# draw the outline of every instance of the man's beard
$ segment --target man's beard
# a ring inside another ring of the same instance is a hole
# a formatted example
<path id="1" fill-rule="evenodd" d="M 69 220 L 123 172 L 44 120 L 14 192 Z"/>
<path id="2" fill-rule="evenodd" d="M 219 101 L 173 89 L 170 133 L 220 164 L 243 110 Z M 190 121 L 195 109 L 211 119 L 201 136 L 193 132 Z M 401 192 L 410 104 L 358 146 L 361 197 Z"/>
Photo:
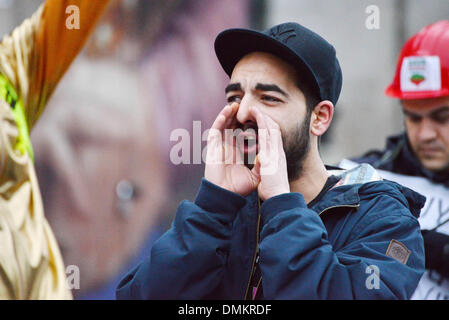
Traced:
<path id="1" fill-rule="evenodd" d="M 300 178 L 303 172 L 305 159 L 309 151 L 310 143 L 309 129 L 310 125 L 310 116 L 308 113 L 303 121 L 303 122 L 299 124 L 293 132 L 282 135 L 283 146 L 286 156 L 287 167 L 289 183 Z"/>
<path id="2" fill-rule="evenodd" d="M 294 181 L 301 177 L 303 170 L 304 162 L 309 150 L 310 144 L 309 128 L 310 126 L 310 115 L 308 112 L 302 123 L 299 123 L 295 129 L 282 135 L 283 148 L 286 156 L 287 170 L 289 182 Z M 252 169 L 254 164 L 255 155 L 243 155 L 245 165 L 250 169 Z M 244 131 L 248 128 L 243 127 L 239 128 Z M 257 130 L 257 126 L 252 126 L 252 129 Z"/>

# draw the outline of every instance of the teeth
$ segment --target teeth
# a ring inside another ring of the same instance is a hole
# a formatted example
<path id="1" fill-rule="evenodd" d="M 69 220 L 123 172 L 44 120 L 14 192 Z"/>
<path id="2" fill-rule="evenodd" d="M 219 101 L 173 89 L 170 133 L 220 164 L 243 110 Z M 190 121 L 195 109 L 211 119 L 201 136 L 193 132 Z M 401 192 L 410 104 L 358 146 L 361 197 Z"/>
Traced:
<path id="1" fill-rule="evenodd" d="M 245 136 L 244 138 L 247 140 L 256 140 L 256 137 L 254 136 Z"/>

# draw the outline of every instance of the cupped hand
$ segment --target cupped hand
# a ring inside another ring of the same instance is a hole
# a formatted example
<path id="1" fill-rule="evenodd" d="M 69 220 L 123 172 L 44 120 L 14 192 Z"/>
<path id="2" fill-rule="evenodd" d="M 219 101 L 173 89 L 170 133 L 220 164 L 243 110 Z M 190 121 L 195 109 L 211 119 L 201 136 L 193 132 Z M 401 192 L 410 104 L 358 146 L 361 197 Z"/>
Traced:
<path id="1" fill-rule="evenodd" d="M 284 151 L 282 137 L 279 125 L 270 117 L 261 111 L 256 107 L 251 107 L 250 112 L 257 121 L 258 129 L 258 146 L 259 150 L 253 170 L 253 174 L 259 177 L 258 192 L 259 196 L 262 200 L 266 200 L 270 198 L 281 194 L 290 192 L 290 187 L 288 177 L 286 156 Z"/>
<path id="2" fill-rule="evenodd" d="M 233 129 L 235 129 L 235 116 L 239 107 L 238 102 L 224 107 L 215 120 L 208 134 L 205 173 L 205 178 L 209 181 L 225 189 L 239 194 L 243 196 L 247 196 L 258 187 L 260 181 L 260 177 L 255 168 L 251 170 L 246 167 L 236 146 L 236 140 L 233 134 Z"/>

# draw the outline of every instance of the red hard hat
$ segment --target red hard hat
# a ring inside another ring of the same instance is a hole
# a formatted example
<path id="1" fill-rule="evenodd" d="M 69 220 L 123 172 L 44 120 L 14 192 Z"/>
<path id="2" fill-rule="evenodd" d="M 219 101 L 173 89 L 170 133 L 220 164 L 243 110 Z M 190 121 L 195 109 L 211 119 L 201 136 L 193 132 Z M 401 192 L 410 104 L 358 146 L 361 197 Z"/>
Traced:
<path id="1" fill-rule="evenodd" d="M 388 96 L 403 99 L 420 99 L 447 96 L 449 96 L 449 21 L 439 21 L 424 28 L 406 42 L 400 53 L 395 75 L 393 81 L 388 87 L 385 92 Z"/>

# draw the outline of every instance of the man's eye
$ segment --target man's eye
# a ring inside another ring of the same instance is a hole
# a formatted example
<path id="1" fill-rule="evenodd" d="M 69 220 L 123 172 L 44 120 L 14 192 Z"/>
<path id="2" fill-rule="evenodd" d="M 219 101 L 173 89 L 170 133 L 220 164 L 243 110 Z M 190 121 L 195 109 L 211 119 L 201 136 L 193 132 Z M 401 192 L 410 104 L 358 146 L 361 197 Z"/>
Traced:
<path id="1" fill-rule="evenodd" d="M 232 96 L 230 96 L 227 98 L 227 102 L 230 103 L 236 102 L 240 102 L 240 97 L 236 95 Z"/>
<path id="2" fill-rule="evenodd" d="M 414 116 L 408 115 L 407 117 L 411 122 L 416 123 L 420 122 L 422 118 L 418 116 Z"/>
<path id="3" fill-rule="evenodd" d="M 445 114 L 447 115 L 432 117 L 432 120 L 436 122 L 441 124 L 445 124 L 445 123 L 449 122 L 449 115 Z"/>
<path id="4" fill-rule="evenodd" d="M 275 97 L 264 95 L 262 97 L 263 100 L 271 102 L 281 102 L 281 100 Z"/>

